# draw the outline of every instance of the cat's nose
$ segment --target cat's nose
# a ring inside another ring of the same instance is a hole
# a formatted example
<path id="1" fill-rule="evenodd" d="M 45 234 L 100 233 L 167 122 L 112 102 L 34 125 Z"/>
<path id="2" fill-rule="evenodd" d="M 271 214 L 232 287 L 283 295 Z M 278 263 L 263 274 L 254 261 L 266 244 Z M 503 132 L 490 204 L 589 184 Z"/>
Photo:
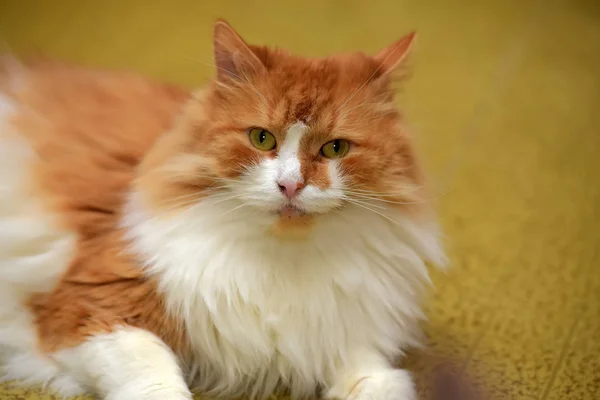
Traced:
<path id="1" fill-rule="evenodd" d="M 303 183 L 298 181 L 290 180 L 283 180 L 278 182 L 279 189 L 289 200 L 293 199 L 300 191 L 303 187 Z"/>

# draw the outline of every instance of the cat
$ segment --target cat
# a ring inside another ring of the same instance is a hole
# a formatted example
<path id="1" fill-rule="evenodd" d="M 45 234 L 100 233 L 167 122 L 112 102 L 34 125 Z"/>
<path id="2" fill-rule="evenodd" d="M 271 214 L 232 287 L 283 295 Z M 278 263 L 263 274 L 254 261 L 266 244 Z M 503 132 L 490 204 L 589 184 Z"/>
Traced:
<path id="1" fill-rule="evenodd" d="M 247 44 L 226 21 L 218 20 L 214 27 L 215 78 L 196 91 L 153 81 L 128 72 L 100 70 L 51 61 L 3 61 L 0 76 L 0 335 L 4 379 L 44 385 L 64 398 L 89 392 L 103 399 L 188 400 L 194 390 L 226 398 L 246 396 L 260 400 L 283 392 L 300 399 L 317 395 L 334 399 L 415 400 L 417 395 L 410 374 L 394 365 L 406 348 L 420 344 L 421 299 L 429 279 L 426 264 L 444 265 L 441 236 L 412 139 L 394 102 L 394 84 L 416 35 L 408 34 L 373 56 L 357 52 L 316 59 L 301 58 L 283 50 Z"/>

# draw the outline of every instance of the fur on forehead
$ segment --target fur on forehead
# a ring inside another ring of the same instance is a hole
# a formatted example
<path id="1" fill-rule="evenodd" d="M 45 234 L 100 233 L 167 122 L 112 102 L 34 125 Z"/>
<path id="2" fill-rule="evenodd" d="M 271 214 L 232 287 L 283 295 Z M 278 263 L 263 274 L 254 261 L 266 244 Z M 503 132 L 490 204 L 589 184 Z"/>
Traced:
<path id="1" fill-rule="evenodd" d="M 286 108 L 285 123 L 290 124 L 296 121 L 309 122 L 317 116 L 327 112 L 338 114 L 347 106 L 363 103 L 367 100 L 374 103 L 390 102 L 394 96 L 390 83 L 397 76 L 416 36 L 412 33 L 391 44 L 372 57 L 359 52 L 335 55 L 321 59 L 297 57 L 284 50 L 247 44 L 225 21 L 220 20 L 216 23 L 214 32 L 215 60 L 217 68 L 216 92 L 225 99 L 231 99 L 232 87 L 239 89 L 233 96 L 234 101 L 240 100 L 234 95 L 246 92 L 272 109 Z"/>

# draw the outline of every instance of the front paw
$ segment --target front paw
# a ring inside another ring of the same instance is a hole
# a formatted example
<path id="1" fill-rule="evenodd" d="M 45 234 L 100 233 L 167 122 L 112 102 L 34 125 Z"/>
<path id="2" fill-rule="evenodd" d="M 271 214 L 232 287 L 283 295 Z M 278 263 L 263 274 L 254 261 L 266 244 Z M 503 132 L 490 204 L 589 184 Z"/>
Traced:
<path id="1" fill-rule="evenodd" d="M 350 394 L 347 400 L 417 400 L 417 394 L 410 374 L 404 370 L 388 370 L 378 372 L 364 378 L 357 384 Z"/>

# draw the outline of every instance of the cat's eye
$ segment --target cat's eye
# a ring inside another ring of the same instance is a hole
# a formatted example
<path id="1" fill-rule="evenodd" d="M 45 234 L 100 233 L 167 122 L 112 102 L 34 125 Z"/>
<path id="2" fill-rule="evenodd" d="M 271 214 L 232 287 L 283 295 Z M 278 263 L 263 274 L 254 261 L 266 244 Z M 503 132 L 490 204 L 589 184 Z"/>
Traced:
<path id="1" fill-rule="evenodd" d="M 267 151 L 273 150 L 276 146 L 276 140 L 274 136 L 269 132 L 261 128 L 252 128 L 249 133 L 249 137 L 251 142 L 253 146 L 260 150 Z"/>
<path id="2" fill-rule="evenodd" d="M 349 141 L 341 139 L 336 139 L 325 144 L 321 149 L 321 154 L 325 157 L 330 159 L 334 159 L 344 157 L 348 153 L 350 146 Z"/>

